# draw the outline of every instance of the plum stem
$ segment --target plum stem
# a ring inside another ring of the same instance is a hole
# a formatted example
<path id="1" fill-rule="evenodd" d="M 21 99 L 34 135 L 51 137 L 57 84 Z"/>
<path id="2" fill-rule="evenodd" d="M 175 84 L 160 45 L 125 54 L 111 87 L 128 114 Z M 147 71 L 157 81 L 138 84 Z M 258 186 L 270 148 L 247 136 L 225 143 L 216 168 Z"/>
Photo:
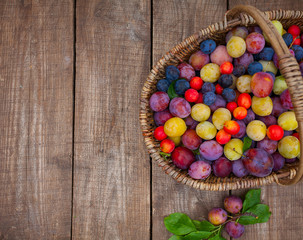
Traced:
<path id="1" fill-rule="evenodd" d="M 238 222 L 241 216 L 253 216 L 257 218 L 258 216 L 254 214 L 245 212 L 246 213 L 240 213 L 234 216 L 227 216 L 232 218 L 221 224 L 221 226 L 222 226 L 228 223 L 229 222 L 233 221 Z"/>
<path id="2" fill-rule="evenodd" d="M 246 156 L 242 154 L 235 150 L 237 149 L 229 147 L 230 149 L 238 154 L 243 157 L 247 157 Z"/>
<path id="3" fill-rule="evenodd" d="M 289 49 L 291 48 L 294 43 L 297 38 L 298 40 L 298 35 L 297 37 L 293 39 L 292 43 L 290 44 Z"/>
<path id="4" fill-rule="evenodd" d="M 270 63 L 270 62 L 269 60 L 264 69 L 265 73 L 267 69 L 267 68 Z"/>
<path id="5" fill-rule="evenodd" d="M 252 215 L 257 218 L 257 217 L 259 217 L 254 214 L 249 213 L 245 212 L 246 213 L 240 213 L 234 216 L 229 216 L 228 214 L 228 217 L 232 218 L 228 220 L 218 226 L 218 228 L 216 228 L 213 232 L 212 230 L 212 234 L 216 234 L 216 233 L 221 231 L 222 227 L 228 223 L 228 222 L 232 222 L 233 221 L 237 223 L 238 223 L 241 216 L 252 216 Z"/>
<path id="6" fill-rule="evenodd" d="M 214 233 L 220 232 L 222 227 L 222 226 L 227 222 L 223 223 L 222 224 L 218 226 L 218 228 L 211 232 Z"/>

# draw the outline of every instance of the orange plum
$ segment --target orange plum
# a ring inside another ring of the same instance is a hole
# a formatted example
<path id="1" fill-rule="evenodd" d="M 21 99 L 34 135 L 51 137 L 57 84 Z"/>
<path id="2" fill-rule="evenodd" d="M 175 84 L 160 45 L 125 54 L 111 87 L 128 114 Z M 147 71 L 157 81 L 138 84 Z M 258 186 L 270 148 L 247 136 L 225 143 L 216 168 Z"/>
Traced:
<path id="1" fill-rule="evenodd" d="M 237 107 L 235 110 L 234 108 L 233 115 L 236 119 L 241 120 L 243 119 L 247 116 L 247 112 L 246 108 L 242 107 Z"/>
<path id="2" fill-rule="evenodd" d="M 247 109 L 249 109 L 252 103 L 252 101 L 251 96 L 247 93 L 241 93 L 238 98 L 237 100 L 238 106 L 243 107 Z"/>
<path id="3" fill-rule="evenodd" d="M 219 144 L 223 145 L 227 143 L 231 139 L 231 135 L 225 131 L 223 130 L 225 129 L 220 129 L 222 130 L 219 130 L 216 136 L 216 140 Z"/>
<path id="4" fill-rule="evenodd" d="M 175 143 L 170 139 L 164 139 L 160 144 L 160 148 L 162 152 L 167 153 L 171 153 L 173 151 L 175 147 Z"/>
<path id="5" fill-rule="evenodd" d="M 226 121 L 224 124 L 224 128 L 225 132 L 229 133 L 229 134 L 233 135 L 237 134 L 240 130 L 240 126 L 239 125 L 236 121 L 232 120 L 228 120 L 230 121 Z"/>

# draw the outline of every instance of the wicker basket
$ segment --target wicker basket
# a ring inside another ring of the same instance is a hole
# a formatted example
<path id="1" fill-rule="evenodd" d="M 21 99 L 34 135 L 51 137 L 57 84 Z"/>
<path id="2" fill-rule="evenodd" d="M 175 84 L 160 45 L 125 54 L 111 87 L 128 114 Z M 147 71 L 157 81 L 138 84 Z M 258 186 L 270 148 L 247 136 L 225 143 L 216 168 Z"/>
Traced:
<path id="1" fill-rule="evenodd" d="M 296 60 L 290 53 L 282 38 L 278 33 L 270 20 L 279 20 L 285 28 L 295 23 L 303 28 L 303 12 L 297 11 L 281 10 L 262 12 L 251 6 L 240 5 L 227 12 L 224 21 L 219 22 L 212 25 L 187 38 L 168 52 L 165 56 L 160 59 L 151 71 L 142 89 L 141 96 L 141 105 L 140 118 L 141 126 L 145 142 L 149 153 L 153 160 L 157 162 L 164 172 L 172 177 L 179 182 L 203 190 L 220 191 L 261 186 L 275 182 L 282 185 L 288 185 L 297 183 L 301 178 L 303 174 L 303 153 L 299 163 L 291 164 L 287 164 L 278 172 L 263 178 L 258 178 L 251 176 L 240 178 L 233 176 L 225 178 L 219 178 L 213 175 L 213 174 L 205 180 L 196 180 L 191 178 L 186 171 L 183 171 L 174 166 L 171 160 L 165 160 L 159 153 L 159 143 L 154 139 L 153 134 L 155 127 L 153 117 L 153 113 L 149 106 L 149 98 L 156 90 L 156 84 L 158 80 L 164 77 L 165 67 L 169 65 L 176 65 L 183 61 L 187 61 L 190 55 L 199 49 L 199 44 L 204 40 L 209 38 L 213 39 L 218 43 L 225 43 L 225 34 L 233 27 L 240 25 L 246 26 L 259 25 L 269 38 L 272 46 L 279 57 L 280 72 L 285 77 L 292 99 L 300 131 L 300 138 L 303 139 L 302 131 L 303 123 L 303 81 L 299 67 Z M 303 150 L 303 140 L 299 145 Z"/>

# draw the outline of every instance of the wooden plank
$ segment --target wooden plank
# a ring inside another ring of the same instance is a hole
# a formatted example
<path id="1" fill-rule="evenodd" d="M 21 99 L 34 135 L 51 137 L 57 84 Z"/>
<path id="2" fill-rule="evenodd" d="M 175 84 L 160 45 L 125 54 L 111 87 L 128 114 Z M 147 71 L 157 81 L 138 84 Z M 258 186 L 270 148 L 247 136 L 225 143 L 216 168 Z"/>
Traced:
<path id="1" fill-rule="evenodd" d="M 153 0 L 153 63 L 156 63 L 160 57 L 173 47 L 184 39 L 200 29 L 223 19 L 227 4 L 225 0 L 206 0 L 186 1 L 172 0 L 174 1 Z M 154 162 L 152 168 L 152 239 L 158 240 L 167 239 L 172 235 L 165 229 L 163 222 L 164 217 L 174 212 L 184 212 L 194 219 L 201 220 L 207 217 L 208 211 L 214 207 L 222 206 L 223 200 L 229 193 L 228 191 L 224 192 L 218 192 L 200 191 L 178 183 L 170 177 L 165 174 Z"/>
<path id="2" fill-rule="evenodd" d="M 257 239 L 264 240 L 271 239 L 280 240 L 285 239 L 298 240 L 302 239 L 303 231 L 302 227 L 303 221 L 303 207 L 302 203 L 303 199 L 303 184 L 302 182 L 294 186 L 283 187 L 273 184 L 262 188 L 262 198 L 263 202 L 269 205 L 272 212 L 272 215 L 268 223 L 254 225 L 246 227 L 245 233 L 241 239 Z M 255 6 L 261 10 L 288 9 L 303 10 L 302 1 L 298 0 L 278 0 L 262 1 L 246 0 L 242 1 L 234 0 L 230 0 L 229 3 L 230 8 L 239 4 L 247 4 Z M 232 191 L 233 194 L 243 194 L 248 190 L 241 190 L 239 191 Z"/>
<path id="3" fill-rule="evenodd" d="M 150 161 L 143 140 L 138 119 L 139 115 L 139 101 L 141 88 L 150 68 L 150 2 L 137 0 L 129 1 L 94 1 L 79 0 L 76 7 L 77 11 L 76 58 L 76 96 L 75 131 L 74 190 L 73 228 L 73 239 L 149 239 L 150 215 Z"/>
<path id="4" fill-rule="evenodd" d="M 237 5 L 243 4 L 241 5 L 250 5 L 254 6 L 263 11 L 272 10 L 277 10 L 281 9 L 288 10 L 302 10 L 302 1 L 300 0 L 263 0 L 259 1 L 253 0 L 229 0 L 229 9 Z"/>
<path id="5" fill-rule="evenodd" d="M 54 0 L 44 1 L 17 1 L 5 0 L 0 2 L 0 146 L 0 239 L 69 239 L 71 226 L 71 197 L 72 175 L 72 129 L 73 107 L 73 1 L 69 0 L 59 1 Z"/>

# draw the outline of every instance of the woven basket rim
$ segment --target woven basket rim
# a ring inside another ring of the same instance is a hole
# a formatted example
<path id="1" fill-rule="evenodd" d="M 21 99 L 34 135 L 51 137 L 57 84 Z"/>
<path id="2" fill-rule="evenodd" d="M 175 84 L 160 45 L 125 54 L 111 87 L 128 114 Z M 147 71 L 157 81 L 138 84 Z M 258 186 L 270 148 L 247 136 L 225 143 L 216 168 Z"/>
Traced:
<path id="1" fill-rule="evenodd" d="M 150 124 L 147 120 L 151 112 L 149 105 L 149 95 L 152 91 L 153 82 L 165 65 L 166 62 L 171 61 L 177 63 L 182 59 L 178 54 L 186 47 L 192 48 L 190 44 L 200 42 L 207 38 L 211 38 L 214 33 L 222 31 L 222 34 L 234 27 L 239 25 L 243 26 L 254 25 L 255 21 L 253 18 L 246 14 L 241 13 L 239 17 L 228 21 L 226 20 L 214 23 L 207 27 L 202 29 L 185 39 L 167 52 L 152 68 L 141 90 L 140 107 L 140 113 L 139 117 L 144 140 L 148 151 L 153 161 L 157 162 L 164 172 L 169 175 L 177 181 L 194 188 L 202 190 L 219 191 L 231 190 L 263 186 L 275 182 L 279 184 L 279 178 L 288 178 L 292 179 L 296 174 L 297 166 L 296 164 L 288 164 L 281 170 L 278 173 L 272 172 L 269 176 L 261 178 L 250 176 L 244 178 L 230 177 L 223 178 L 210 177 L 205 180 L 197 180 L 193 179 L 189 176 L 162 157 L 159 153 L 159 144 L 153 137 L 152 130 Z M 273 10 L 262 12 L 271 20 L 276 20 L 301 19 L 303 16 L 303 11 L 287 10 Z M 212 182 L 213 178 L 217 180 Z"/>

